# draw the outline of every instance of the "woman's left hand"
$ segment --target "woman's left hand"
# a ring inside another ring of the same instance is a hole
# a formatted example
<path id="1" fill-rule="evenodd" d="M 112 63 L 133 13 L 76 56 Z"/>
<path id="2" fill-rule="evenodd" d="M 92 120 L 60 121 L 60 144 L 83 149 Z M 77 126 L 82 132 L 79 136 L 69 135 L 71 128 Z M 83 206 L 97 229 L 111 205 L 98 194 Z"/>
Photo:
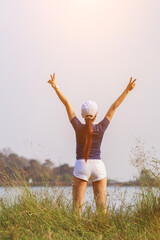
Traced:
<path id="1" fill-rule="evenodd" d="M 132 78 L 131 76 L 130 81 L 126 89 L 126 90 L 130 91 L 134 89 L 132 88 L 134 88 L 136 84 L 135 83 L 136 79 L 135 78 L 132 82 Z"/>
<path id="2" fill-rule="evenodd" d="M 51 80 L 48 81 L 48 84 L 49 82 L 54 89 L 56 88 L 55 75 L 55 73 L 53 73 L 53 77 L 51 73 L 51 76 L 50 74 Z"/>

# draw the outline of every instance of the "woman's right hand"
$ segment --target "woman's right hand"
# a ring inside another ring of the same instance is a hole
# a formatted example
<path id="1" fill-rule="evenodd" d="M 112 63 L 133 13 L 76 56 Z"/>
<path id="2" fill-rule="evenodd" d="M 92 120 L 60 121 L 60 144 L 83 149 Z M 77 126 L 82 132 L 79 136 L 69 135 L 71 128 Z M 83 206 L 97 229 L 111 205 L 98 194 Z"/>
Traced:
<path id="1" fill-rule="evenodd" d="M 50 83 L 53 88 L 55 89 L 56 87 L 55 77 L 55 73 L 54 72 L 52 76 L 52 74 L 50 75 L 51 79 L 47 82 Z"/>
<path id="2" fill-rule="evenodd" d="M 132 82 L 132 78 L 131 76 L 129 84 L 127 86 L 126 90 L 130 91 L 135 87 L 135 83 L 136 79 L 135 78 Z"/>

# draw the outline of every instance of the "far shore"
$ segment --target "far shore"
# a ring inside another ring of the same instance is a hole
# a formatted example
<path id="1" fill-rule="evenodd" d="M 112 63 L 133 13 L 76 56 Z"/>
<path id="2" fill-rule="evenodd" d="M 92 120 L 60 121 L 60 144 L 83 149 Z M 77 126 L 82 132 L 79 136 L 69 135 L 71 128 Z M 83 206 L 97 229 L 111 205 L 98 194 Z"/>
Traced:
<path id="1" fill-rule="evenodd" d="M 35 182 L 32 184 L 14 184 L 14 186 L 12 185 L 0 185 L 0 187 L 15 187 L 27 185 L 29 187 L 57 187 L 55 186 L 64 187 L 70 187 L 73 185 L 69 182 L 63 182 L 45 183 L 45 184 L 41 182 Z M 111 186 L 118 187 L 139 187 L 141 186 L 139 182 L 137 181 L 120 182 L 116 181 L 112 180 L 114 181 L 108 181 L 107 183 L 107 187 Z M 92 182 L 90 181 L 89 180 L 88 186 L 92 186 Z"/>

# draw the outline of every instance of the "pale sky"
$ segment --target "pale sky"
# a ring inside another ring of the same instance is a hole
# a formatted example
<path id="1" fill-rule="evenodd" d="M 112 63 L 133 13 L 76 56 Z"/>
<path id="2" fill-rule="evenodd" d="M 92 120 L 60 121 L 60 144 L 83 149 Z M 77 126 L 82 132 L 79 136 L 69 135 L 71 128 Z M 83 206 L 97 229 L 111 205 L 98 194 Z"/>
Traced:
<path id="1" fill-rule="evenodd" d="M 75 134 L 69 121 L 64 107 L 57 97 L 54 91 L 47 82 L 51 73 L 56 73 L 56 82 L 73 107 L 78 118 L 82 121 L 80 110 L 83 102 L 90 99 L 96 101 L 99 108 L 96 122 L 101 121 L 111 105 L 120 95 L 127 85 L 131 76 L 137 79 L 136 87 L 126 98 L 116 111 L 110 124 L 105 133 L 102 145 L 102 159 L 106 166 L 108 178 L 123 180 L 131 179 L 136 172 L 130 162 L 130 149 L 135 146 L 135 138 L 139 137 L 145 142 L 146 150 L 153 146 L 157 149 L 157 155 L 160 156 L 160 140 L 159 133 L 160 111 L 157 102 L 159 103 L 160 75 L 160 1 L 156 0 L 25 0 L 0 0 L 0 109 L 1 113 L 0 122 L 0 149 L 10 147 L 16 154 L 29 158 L 36 158 L 42 162 L 49 157 L 56 165 L 67 163 L 72 167 L 75 162 Z"/>

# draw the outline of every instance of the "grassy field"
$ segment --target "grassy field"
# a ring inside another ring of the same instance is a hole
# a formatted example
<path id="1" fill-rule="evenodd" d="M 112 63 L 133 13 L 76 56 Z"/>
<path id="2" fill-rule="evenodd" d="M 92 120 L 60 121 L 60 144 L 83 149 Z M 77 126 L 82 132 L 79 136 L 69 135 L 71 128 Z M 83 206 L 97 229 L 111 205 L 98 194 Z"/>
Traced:
<path id="1" fill-rule="evenodd" d="M 26 186 L 21 190 L 22 194 L 17 197 L 12 204 L 1 199 L 0 206 L 0 239 L 47 239 L 111 239 L 115 240 L 122 239 L 153 239 L 157 240 L 160 239 L 160 203 L 159 190 L 157 193 L 150 186 L 144 191 L 142 187 L 142 192 L 136 200 L 134 200 L 134 208 L 130 206 L 126 207 L 124 201 L 121 205 L 119 209 L 108 209 L 108 214 L 107 216 L 100 213 L 96 213 L 90 205 L 86 206 L 81 217 L 76 216 L 72 211 L 72 203 L 69 203 L 64 199 L 62 191 L 55 199 L 51 198 L 47 191 L 41 195 L 41 193 L 35 196 Z"/>
<path id="2" fill-rule="evenodd" d="M 25 240 L 38 240 L 42 239 L 46 240 L 57 239 L 62 239 L 67 240 L 72 239 L 113 240 L 121 240 L 119 239 L 137 240 L 144 239 L 153 240 L 151 239 L 160 240 L 160 176 L 159 169 L 157 169 L 157 162 L 155 162 L 155 171 L 150 170 L 150 173 L 154 178 L 157 185 L 155 189 L 149 182 L 145 183 L 145 187 L 143 186 L 144 182 L 142 182 L 141 193 L 133 201 L 129 206 L 123 200 L 118 210 L 113 207 L 108 208 L 108 214 L 97 213 L 92 206 L 86 204 L 83 210 L 82 216 L 80 217 L 73 213 L 72 208 L 72 203 L 67 201 L 64 196 L 63 192 L 61 192 L 57 195 L 51 197 L 48 190 L 36 194 L 31 192 L 23 179 L 19 179 L 20 182 L 24 182 L 21 190 L 21 194 L 16 197 L 14 201 L 6 201 L 4 198 L 0 199 L 0 239 L 7 240 L 11 239 L 16 240 L 24 239 Z M 9 181 L 10 185 L 13 181 Z"/>

